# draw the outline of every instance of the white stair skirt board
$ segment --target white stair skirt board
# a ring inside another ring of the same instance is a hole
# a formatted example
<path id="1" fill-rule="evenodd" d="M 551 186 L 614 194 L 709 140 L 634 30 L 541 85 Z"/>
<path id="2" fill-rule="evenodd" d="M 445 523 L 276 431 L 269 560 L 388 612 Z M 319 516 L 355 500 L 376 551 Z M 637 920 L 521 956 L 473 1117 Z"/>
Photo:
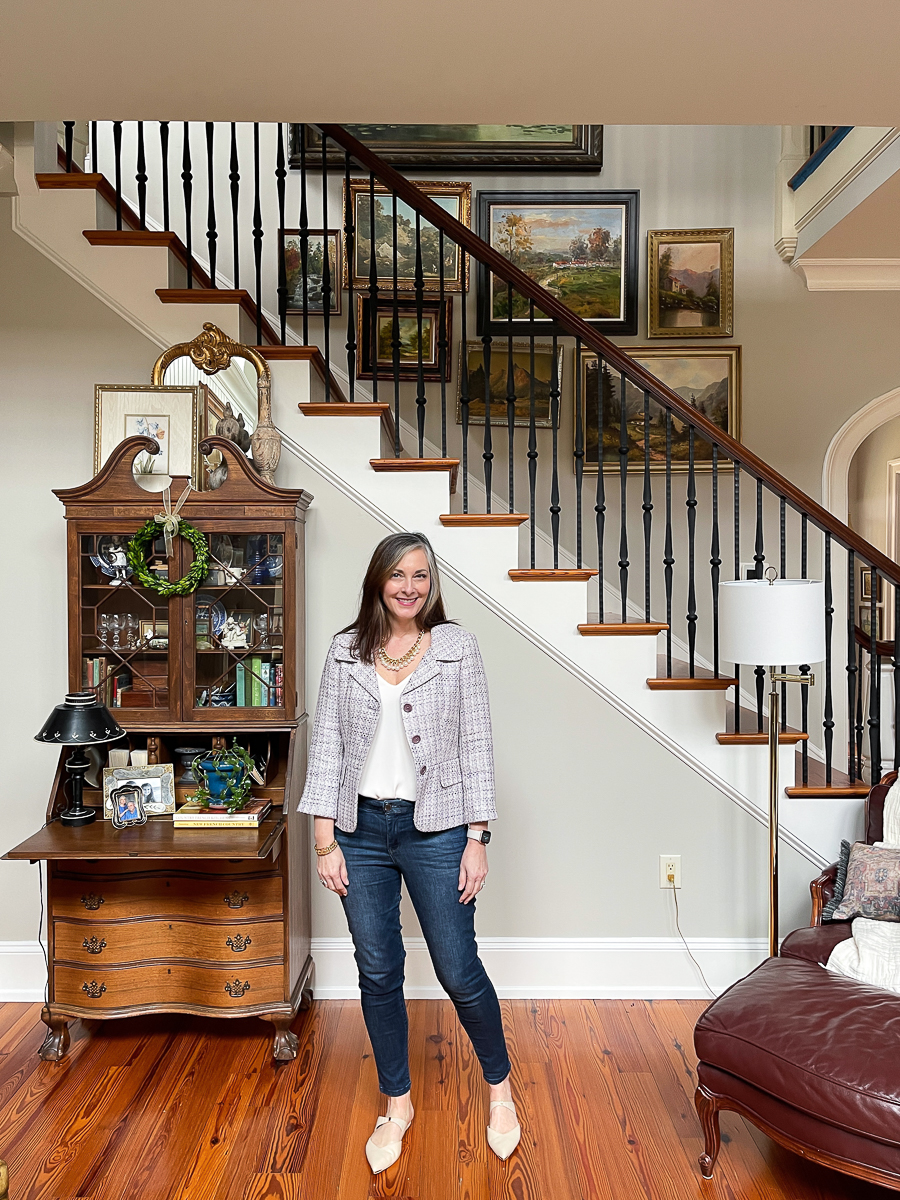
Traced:
<path id="1" fill-rule="evenodd" d="M 680 938 L 485 938 L 478 938 L 479 954 L 500 998 L 549 998 L 712 999 Z M 687 942 L 716 995 L 753 970 L 769 954 L 765 938 L 693 938 Z M 312 953 L 316 965 L 314 991 L 316 999 L 353 999 L 359 996 L 356 967 L 350 937 L 344 938 L 313 938 Z M 405 993 L 408 999 L 438 999 L 447 997 L 433 973 L 424 938 L 405 938 Z"/>
<path id="2" fill-rule="evenodd" d="M 29 1002 L 43 1002 L 46 979 L 46 970 L 44 956 L 40 943 L 36 941 L 0 941 L 0 1003 Z"/>

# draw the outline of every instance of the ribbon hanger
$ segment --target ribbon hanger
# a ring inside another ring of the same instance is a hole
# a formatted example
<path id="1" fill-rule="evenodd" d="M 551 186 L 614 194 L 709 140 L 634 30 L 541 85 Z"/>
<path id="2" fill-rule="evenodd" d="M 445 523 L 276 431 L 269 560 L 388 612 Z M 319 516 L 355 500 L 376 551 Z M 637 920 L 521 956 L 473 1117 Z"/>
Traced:
<path id="1" fill-rule="evenodd" d="M 171 494 L 169 485 L 165 488 L 162 494 L 164 511 L 155 515 L 154 520 L 161 525 L 165 540 L 166 551 L 167 557 L 172 557 L 174 550 L 174 537 L 177 535 L 181 519 L 179 515 L 180 511 L 192 490 L 192 484 L 188 482 L 185 489 L 178 500 L 173 511 L 171 504 Z"/>

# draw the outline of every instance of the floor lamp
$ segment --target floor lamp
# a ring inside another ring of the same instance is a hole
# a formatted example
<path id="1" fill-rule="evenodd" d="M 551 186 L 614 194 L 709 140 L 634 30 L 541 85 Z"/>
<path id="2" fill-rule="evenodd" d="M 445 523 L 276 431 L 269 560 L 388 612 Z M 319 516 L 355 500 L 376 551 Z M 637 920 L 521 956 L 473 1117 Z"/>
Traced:
<path id="1" fill-rule="evenodd" d="M 803 579 L 776 579 L 774 568 L 768 568 L 766 579 L 740 580 L 722 583 L 719 588 L 719 642 L 721 659 L 737 663 L 769 665 L 770 690 L 768 698 L 769 774 L 769 954 L 776 957 L 778 951 L 778 812 L 779 808 L 778 739 L 780 724 L 779 683 L 791 682 L 814 685 L 814 675 L 778 672 L 773 664 L 809 664 L 821 662 L 825 659 L 824 586 L 822 582 Z M 736 708 L 741 703 L 738 685 L 735 701 Z"/>

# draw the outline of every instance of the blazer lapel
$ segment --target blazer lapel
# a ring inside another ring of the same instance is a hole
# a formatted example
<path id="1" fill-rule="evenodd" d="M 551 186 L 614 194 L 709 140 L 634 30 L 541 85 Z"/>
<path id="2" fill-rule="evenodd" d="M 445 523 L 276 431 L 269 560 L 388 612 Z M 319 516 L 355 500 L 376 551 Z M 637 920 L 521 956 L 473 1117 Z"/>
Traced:
<path id="1" fill-rule="evenodd" d="M 354 679 L 371 695 L 380 702 L 380 696 L 374 664 L 365 663 L 354 659 L 350 669 L 350 676 Z"/>

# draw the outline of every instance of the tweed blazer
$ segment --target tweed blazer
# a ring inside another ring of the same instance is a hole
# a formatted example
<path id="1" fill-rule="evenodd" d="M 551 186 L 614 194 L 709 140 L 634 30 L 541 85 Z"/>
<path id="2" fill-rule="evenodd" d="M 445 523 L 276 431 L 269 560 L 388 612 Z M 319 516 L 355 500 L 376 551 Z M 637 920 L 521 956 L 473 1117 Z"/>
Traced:
<path id="1" fill-rule="evenodd" d="M 443 830 L 471 822 L 496 819 L 492 742 L 487 680 L 475 637 L 455 624 L 433 626 L 429 648 L 404 684 L 401 699 L 402 717 L 417 773 L 414 824 L 423 832 Z M 342 832 L 356 829 L 358 785 L 373 738 L 381 706 L 375 666 L 355 659 L 350 650 L 353 634 L 339 634 L 334 638 L 324 667 L 311 738 L 306 780 L 298 811 L 334 819 Z"/>

